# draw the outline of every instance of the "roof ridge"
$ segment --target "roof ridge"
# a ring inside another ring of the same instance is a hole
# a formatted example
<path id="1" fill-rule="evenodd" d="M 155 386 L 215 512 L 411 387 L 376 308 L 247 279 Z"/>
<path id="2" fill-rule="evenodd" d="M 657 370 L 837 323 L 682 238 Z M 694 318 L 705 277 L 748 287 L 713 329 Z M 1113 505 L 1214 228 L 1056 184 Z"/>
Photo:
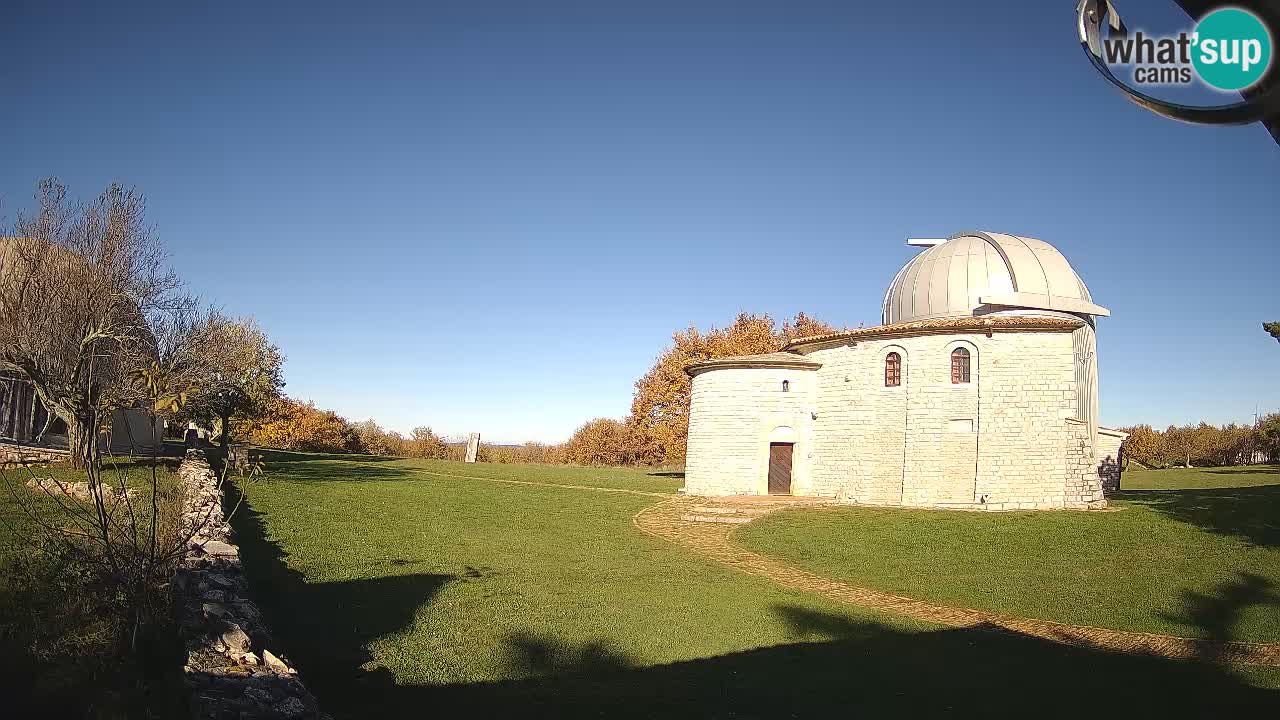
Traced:
<path id="1" fill-rule="evenodd" d="M 942 317 L 861 328 L 795 339 L 785 344 L 783 350 L 788 352 L 803 346 L 848 339 L 873 338 L 884 336 L 891 337 L 920 334 L 957 333 L 968 331 L 975 331 L 989 334 L 996 331 L 1009 332 L 1023 332 L 1038 331 L 1065 332 L 1073 330 L 1085 324 L 1083 320 L 1053 317 L 1008 315 L 1004 316 L 962 317 Z"/>

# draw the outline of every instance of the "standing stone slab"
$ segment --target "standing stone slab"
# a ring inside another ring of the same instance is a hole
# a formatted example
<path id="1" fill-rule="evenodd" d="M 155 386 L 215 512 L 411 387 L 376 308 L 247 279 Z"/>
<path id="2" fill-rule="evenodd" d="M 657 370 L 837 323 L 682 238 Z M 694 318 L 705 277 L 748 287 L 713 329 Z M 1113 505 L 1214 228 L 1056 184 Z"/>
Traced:
<path id="1" fill-rule="evenodd" d="M 480 437 L 480 433 L 472 433 L 469 435 L 465 458 L 465 463 L 475 463 L 477 459 Z"/>

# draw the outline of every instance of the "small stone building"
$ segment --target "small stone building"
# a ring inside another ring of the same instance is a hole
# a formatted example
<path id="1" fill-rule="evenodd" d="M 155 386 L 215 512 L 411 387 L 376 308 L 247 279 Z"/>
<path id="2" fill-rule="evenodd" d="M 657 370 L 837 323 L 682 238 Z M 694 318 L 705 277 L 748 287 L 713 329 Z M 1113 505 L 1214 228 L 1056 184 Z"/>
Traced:
<path id="1" fill-rule="evenodd" d="M 1095 321 L 1110 312 L 1094 302 L 1084 283 L 1057 248 L 1039 240 L 989 232 L 963 232 L 945 241 L 915 241 L 926 248 L 897 273 L 884 296 L 882 325 L 797 340 L 775 353 L 708 360 L 687 367 L 692 383 L 685 492 L 705 496 L 785 494 L 828 497 L 854 503 L 994 510 L 1098 507 L 1105 505 L 1104 488 L 1118 484 L 1121 432 L 1099 427 Z"/>
<path id="2" fill-rule="evenodd" d="M 66 423 L 51 414 L 45 407 L 31 382 L 12 372 L 0 371 L 0 460 L 42 455 L 37 449 L 65 449 L 68 441 Z M 58 276 L 84 264 L 82 258 L 61 247 L 43 250 L 46 246 L 34 240 L 0 236 L 0 287 L 5 297 L 16 297 L 16 288 L 25 287 L 30 273 L 38 272 Z M 163 440 L 162 425 L 153 426 L 147 414 L 136 408 L 116 409 L 106 430 L 98 436 L 98 445 L 101 450 L 115 454 L 146 454 L 159 447 Z"/>
<path id="3" fill-rule="evenodd" d="M 64 449 L 67 445 L 67 426 L 61 419 L 51 416 L 30 382 L 0 373 L 0 457 L 18 456 L 8 446 L 33 446 Z M 98 439 L 99 450 L 117 455 L 149 453 L 163 442 L 163 425 L 152 426 L 147 414 L 135 409 L 119 409 L 114 412 L 108 431 L 101 434 Z"/>

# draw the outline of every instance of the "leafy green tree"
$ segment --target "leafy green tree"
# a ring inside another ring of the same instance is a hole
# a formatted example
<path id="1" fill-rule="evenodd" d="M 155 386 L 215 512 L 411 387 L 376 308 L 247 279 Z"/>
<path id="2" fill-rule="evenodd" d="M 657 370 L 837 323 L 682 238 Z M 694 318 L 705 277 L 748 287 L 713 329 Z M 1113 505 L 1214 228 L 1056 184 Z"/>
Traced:
<path id="1" fill-rule="evenodd" d="M 1280 341 L 1280 321 L 1276 322 L 1266 322 L 1262 323 L 1263 329 L 1274 338 L 1278 341 Z"/>
<path id="2" fill-rule="evenodd" d="M 282 373 L 284 356 L 252 318 L 227 318 L 213 313 L 197 332 L 199 340 L 193 363 L 198 368 L 192 381 L 193 389 L 184 415 L 211 425 L 215 419 L 220 425 L 220 442 L 224 448 L 230 443 L 232 419 L 245 420 L 265 412 L 279 396 L 284 385 Z"/>

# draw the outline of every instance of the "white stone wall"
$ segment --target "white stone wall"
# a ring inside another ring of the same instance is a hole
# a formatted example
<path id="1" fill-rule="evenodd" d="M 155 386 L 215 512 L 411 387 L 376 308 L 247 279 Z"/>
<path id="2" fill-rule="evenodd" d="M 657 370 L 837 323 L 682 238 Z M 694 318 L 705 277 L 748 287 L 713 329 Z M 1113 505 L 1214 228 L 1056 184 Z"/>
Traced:
<path id="1" fill-rule="evenodd" d="M 929 506 L 972 506 L 998 509 L 1065 506 L 1067 473 L 1067 446 L 1075 431 L 1065 423 L 1076 407 L 1072 338 L 1068 333 L 999 333 L 992 335 L 933 335 L 872 341 L 815 351 L 809 356 L 824 364 L 818 371 L 818 417 L 814 422 L 814 484 L 819 493 L 858 502 Z M 951 351 L 962 346 L 970 351 L 971 383 L 951 384 Z M 903 357 L 903 381 L 900 387 L 884 388 L 884 357 L 891 351 Z"/>
<path id="2" fill-rule="evenodd" d="M 826 496 L 859 503 L 1000 510 L 1091 506 L 1103 499 L 1088 424 L 1071 421 L 1077 411 L 1077 377 L 1072 335 L 1064 331 L 959 335 L 936 335 L 874 340 L 813 350 L 807 356 L 823 364 L 818 370 L 730 369 L 707 371 L 694 377 L 686 487 L 691 494 L 765 494 L 769 429 L 788 424 L 797 431 L 793 493 Z M 970 350 L 971 383 L 951 384 L 951 351 L 959 346 Z M 885 356 L 896 351 L 902 358 L 902 385 L 884 387 Z M 792 393 L 784 397 L 779 387 L 783 378 L 791 378 Z"/>
<path id="3" fill-rule="evenodd" d="M 978 498 L 1003 509 L 1058 508 L 1066 506 L 1068 482 L 1075 478 L 1070 452 L 1079 448 L 1082 437 L 1087 445 L 1087 425 L 1068 422 L 1077 412 L 1077 378 L 1072 335 L 1064 333 L 1020 333 L 994 336 L 989 342 L 993 358 L 981 381 L 983 426 L 979 439 Z"/>
<path id="4" fill-rule="evenodd" d="M 814 495 L 809 472 L 809 443 L 815 372 L 811 370 L 768 368 L 726 368 L 704 372 L 693 377 L 686 469 L 686 493 L 713 496 L 742 494 L 757 495 L 767 494 L 769 442 L 793 442 L 792 493 L 799 495 Z M 784 380 L 788 382 L 788 392 L 782 390 Z"/>

